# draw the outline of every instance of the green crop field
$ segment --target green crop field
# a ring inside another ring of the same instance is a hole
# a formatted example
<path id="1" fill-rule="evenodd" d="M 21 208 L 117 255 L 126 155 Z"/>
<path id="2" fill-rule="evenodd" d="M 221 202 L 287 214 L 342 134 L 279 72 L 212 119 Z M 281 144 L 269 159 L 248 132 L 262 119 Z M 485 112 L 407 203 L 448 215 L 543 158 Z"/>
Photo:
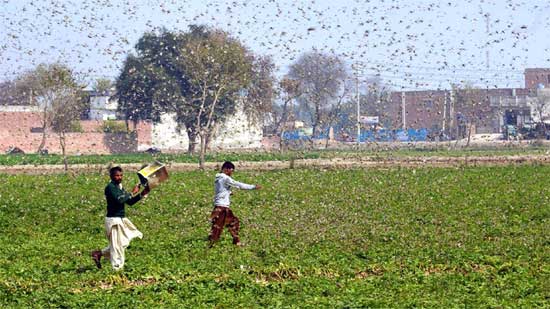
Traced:
<path id="1" fill-rule="evenodd" d="M 213 171 L 172 174 L 169 181 L 154 190 L 146 200 L 127 208 L 127 215 L 144 234 L 144 239 L 134 240 L 126 252 L 127 259 L 124 271 L 114 272 L 108 264 L 98 271 L 89 255 L 91 250 L 105 246 L 103 223 L 105 209 L 103 191 L 108 179 L 106 175 L 48 176 L 3 175 L 0 196 L 0 307 L 116 307 L 231 308 L 235 307 L 356 308 L 360 307 L 505 308 L 550 307 L 550 188 L 548 184 L 549 166 L 344 170 L 285 170 L 265 172 L 236 172 L 233 177 L 244 182 L 263 184 L 261 191 L 237 191 L 232 198 L 232 208 L 242 221 L 241 235 L 246 247 L 236 248 L 225 230 L 220 242 L 210 249 L 206 246 L 213 190 Z M 138 180 L 133 171 L 125 171 L 127 188 Z"/>

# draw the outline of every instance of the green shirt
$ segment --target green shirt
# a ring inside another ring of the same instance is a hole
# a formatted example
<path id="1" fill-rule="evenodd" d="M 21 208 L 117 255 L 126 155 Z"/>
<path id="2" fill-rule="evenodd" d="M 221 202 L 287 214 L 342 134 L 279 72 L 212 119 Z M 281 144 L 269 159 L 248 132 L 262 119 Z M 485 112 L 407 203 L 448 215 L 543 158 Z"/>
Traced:
<path id="1" fill-rule="evenodd" d="M 140 193 L 132 197 L 131 193 L 127 192 L 112 181 L 105 187 L 105 195 L 107 203 L 107 217 L 125 217 L 125 204 L 132 205 L 139 201 L 141 197 Z"/>

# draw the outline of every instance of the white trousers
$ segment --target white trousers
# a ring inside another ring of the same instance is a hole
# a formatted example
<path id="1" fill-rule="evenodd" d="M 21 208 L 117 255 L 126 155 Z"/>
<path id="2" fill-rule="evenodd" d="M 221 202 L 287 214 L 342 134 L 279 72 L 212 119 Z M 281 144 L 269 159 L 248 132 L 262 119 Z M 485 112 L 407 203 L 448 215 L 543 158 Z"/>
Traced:
<path id="1" fill-rule="evenodd" d="M 110 259 L 113 269 L 118 270 L 123 268 L 125 260 L 125 250 L 132 239 L 137 237 L 141 239 L 143 235 L 129 219 L 117 217 L 105 217 L 105 226 L 106 236 L 110 245 L 102 249 L 102 253 L 105 257 Z"/>

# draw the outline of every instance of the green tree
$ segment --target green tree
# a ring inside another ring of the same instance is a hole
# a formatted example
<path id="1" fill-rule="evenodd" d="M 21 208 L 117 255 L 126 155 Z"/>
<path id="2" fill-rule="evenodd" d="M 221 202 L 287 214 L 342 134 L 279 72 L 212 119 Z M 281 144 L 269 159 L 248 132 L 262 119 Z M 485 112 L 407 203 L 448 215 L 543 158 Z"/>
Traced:
<path id="1" fill-rule="evenodd" d="M 160 114 L 167 112 L 175 112 L 177 122 L 180 128 L 185 127 L 189 140 L 189 153 L 194 153 L 197 137 L 200 137 L 200 161 L 202 167 L 207 145 L 216 125 L 225 121 L 226 117 L 235 111 L 237 104 L 242 104 L 245 112 L 250 120 L 260 120 L 263 111 L 271 107 L 273 66 L 269 58 L 257 57 L 250 52 L 237 40 L 233 38 L 226 32 L 201 26 L 190 26 L 189 31 L 176 33 L 165 30 L 155 33 L 145 33 L 136 45 L 137 55 L 128 55 L 122 71 L 116 82 L 120 111 L 129 119 L 135 121 L 146 119 L 160 122 Z"/>
<path id="2" fill-rule="evenodd" d="M 196 117 L 194 125 L 200 138 L 200 146 L 199 161 L 202 169 L 204 165 L 204 159 L 206 151 L 207 140 L 211 135 L 214 124 L 219 121 L 223 121 L 227 115 L 233 112 L 241 91 L 251 85 L 252 62 L 248 56 L 249 53 L 241 43 L 221 30 L 214 30 L 207 37 L 193 36 L 186 42 L 186 48 L 188 52 L 188 56 L 181 59 L 182 65 L 185 69 L 192 91 L 186 101 L 196 113 Z"/>
<path id="3" fill-rule="evenodd" d="M 99 78 L 94 82 L 93 89 L 96 93 L 105 95 L 109 94 L 110 90 L 114 86 L 113 82 L 109 79 L 103 78 Z"/>
<path id="4" fill-rule="evenodd" d="M 129 55 L 124 63 L 122 71 L 116 82 L 116 92 L 115 96 L 118 100 L 118 109 L 126 121 L 131 121 L 135 124 L 141 120 L 152 120 L 156 122 L 160 121 L 160 117 L 161 113 L 169 109 L 167 105 L 175 104 L 181 97 L 180 89 L 172 79 L 166 75 L 162 67 L 156 66 L 148 59 L 143 56 L 139 56 Z M 169 88 L 169 91 L 162 91 Z"/>

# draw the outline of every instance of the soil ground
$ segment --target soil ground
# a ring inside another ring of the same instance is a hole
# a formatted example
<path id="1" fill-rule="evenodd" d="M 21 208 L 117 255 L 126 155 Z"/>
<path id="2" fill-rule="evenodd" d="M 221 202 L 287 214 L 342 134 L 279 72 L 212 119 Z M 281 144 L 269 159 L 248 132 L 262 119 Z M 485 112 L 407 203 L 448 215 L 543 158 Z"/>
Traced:
<path id="1" fill-rule="evenodd" d="M 487 166 L 527 164 L 550 164 L 550 155 L 516 155 L 514 156 L 475 156 L 453 157 L 438 156 L 426 157 L 422 156 L 410 157 L 382 157 L 315 159 L 299 159 L 288 161 L 234 162 L 238 170 L 272 170 L 298 168 L 320 168 L 325 169 L 360 168 L 417 167 L 450 167 L 473 166 Z M 0 166 L 0 174 L 51 174 L 64 173 L 64 165 L 15 165 L 13 166 Z M 74 164 L 69 166 L 69 173 L 106 173 L 110 166 L 103 164 Z M 190 171 L 199 169 L 198 163 L 173 163 L 167 165 L 167 171 Z M 133 163 L 131 164 L 121 164 L 122 168 L 128 171 L 135 171 L 141 169 L 142 163 Z M 204 168 L 208 170 L 219 170 L 221 163 L 207 162 Z"/>

